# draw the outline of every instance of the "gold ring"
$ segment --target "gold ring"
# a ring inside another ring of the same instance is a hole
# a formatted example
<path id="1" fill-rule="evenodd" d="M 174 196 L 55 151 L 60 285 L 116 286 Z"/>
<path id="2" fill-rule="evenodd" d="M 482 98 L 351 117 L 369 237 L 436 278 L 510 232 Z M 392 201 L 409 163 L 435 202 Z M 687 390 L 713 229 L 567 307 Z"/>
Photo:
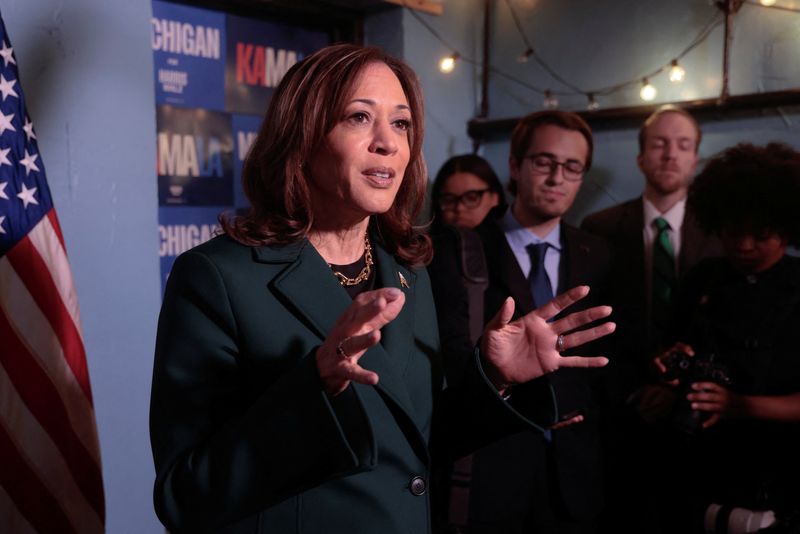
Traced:
<path id="1" fill-rule="evenodd" d="M 350 338 L 345 338 L 345 339 L 339 342 L 336 348 L 336 352 L 342 359 L 346 359 L 349 358 L 343 347 L 343 343 L 349 339 Z"/>
<path id="2" fill-rule="evenodd" d="M 563 352 L 565 343 L 563 335 L 558 335 L 556 343 L 556 349 L 558 353 Z"/>

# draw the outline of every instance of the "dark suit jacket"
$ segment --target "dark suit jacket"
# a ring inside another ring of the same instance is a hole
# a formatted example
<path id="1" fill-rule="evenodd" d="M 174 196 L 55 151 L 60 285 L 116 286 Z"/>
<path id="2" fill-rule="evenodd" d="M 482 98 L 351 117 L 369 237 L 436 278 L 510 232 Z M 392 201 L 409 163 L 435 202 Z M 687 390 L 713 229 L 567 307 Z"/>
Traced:
<path id="1" fill-rule="evenodd" d="M 554 431 L 552 443 L 548 445 L 541 434 L 528 432 L 509 436 L 476 452 L 473 457 L 469 512 L 471 524 L 504 533 L 533 531 L 541 518 L 551 517 L 554 509 L 558 518 L 585 521 L 596 515 L 602 503 L 596 405 L 594 400 L 592 370 L 563 369 L 546 377 L 553 387 L 560 414 L 581 410 L 586 418 L 586 422 Z M 528 282 L 496 221 L 488 219 L 476 229 L 482 240 L 489 273 L 489 286 L 485 293 L 484 308 L 486 322 L 491 319 L 508 296 L 514 297 L 516 304 L 515 316 L 519 317 L 542 304 L 533 302 Z M 603 281 L 608 267 L 609 253 L 603 240 L 562 223 L 562 253 L 560 265 L 559 291 L 583 284 L 589 284 L 594 291 L 569 312 L 597 304 L 603 293 Z M 452 367 L 459 344 L 453 339 L 465 336 L 464 305 L 452 311 L 440 324 L 443 339 L 452 347 L 448 366 Z M 449 284 L 460 276 L 457 272 L 442 272 L 448 262 L 435 256 L 432 272 L 433 284 Z M 435 293 L 450 298 L 445 302 L 436 302 L 439 308 L 457 305 L 457 300 L 436 288 Z M 444 315 L 440 309 L 440 321 Z"/>
<path id="2" fill-rule="evenodd" d="M 625 358 L 628 369 L 624 370 L 625 382 L 633 381 L 640 385 L 646 374 L 646 366 L 663 332 L 655 332 L 648 319 L 643 236 L 644 219 L 643 198 L 638 197 L 587 216 L 581 224 L 583 230 L 606 239 L 611 249 L 612 257 L 612 267 L 609 281 L 610 303 L 615 309 L 615 318 L 619 324 L 617 335 L 619 341 L 624 340 L 624 347 L 619 358 Z M 722 255 L 722 249 L 718 239 L 704 233 L 698 226 L 688 206 L 681 229 L 681 248 L 678 260 L 679 285 L 683 276 L 701 259 Z M 628 391 L 636 386 L 629 384 L 622 388 Z"/>
<path id="3" fill-rule="evenodd" d="M 156 468 L 155 503 L 158 516 L 172 532 L 367 533 L 422 533 L 430 531 L 428 495 L 415 477 L 427 484 L 430 463 L 429 442 L 452 454 L 465 453 L 448 443 L 462 444 L 473 427 L 490 430 L 520 431 L 530 425 L 502 402 L 475 365 L 477 386 L 464 396 L 454 389 L 443 393 L 437 328 L 427 273 L 400 266 L 380 245 L 374 246 L 378 287 L 398 287 L 407 297 L 400 315 L 383 329 L 381 343 L 365 353 L 359 364 L 380 374 L 380 383 L 375 387 L 353 384 L 333 399 L 326 394 L 315 367 L 315 351 L 351 300 L 314 248 L 305 241 L 283 247 L 245 247 L 222 235 L 178 257 L 169 279 L 159 322 L 151 403 L 151 440 Z M 434 425 L 433 399 L 447 416 Z M 400 287 L 400 272 L 410 287 Z M 464 423 L 467 415 L 474 426 Z"/>

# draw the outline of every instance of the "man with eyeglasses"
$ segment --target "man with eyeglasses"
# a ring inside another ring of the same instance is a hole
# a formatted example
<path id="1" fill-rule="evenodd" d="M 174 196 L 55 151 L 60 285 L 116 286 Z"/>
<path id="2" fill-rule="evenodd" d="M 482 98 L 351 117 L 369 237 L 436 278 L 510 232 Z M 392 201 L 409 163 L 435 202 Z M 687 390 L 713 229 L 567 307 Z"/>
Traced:
<path id="1" fill-rule="evenodd" d="M 483 244 L 489 280 L 484 296 L 484 321 L 490 321 L 508 297 L 515 299 L 515 318 L 544 304 L 561 291 L 580 285 L 589 285 L 592 290 L 581 306 L 586 307 L 602 304 L 603 282 L 609 259 L 609 253 L 604 241 L 564 223 L 562 218 L 572 205 L 592 158 L 593 141 L 590 127 L 576 114 L 559 111 L 543 111 L 522 118 L 512 133 L 509 161 L 511 181 L 508 188 L 514 196 L 512 207 L 498 218 L 488 217 L 476 229 Z M 543 435 L 526 431 L 503 439 L 473 454 L 469 502 L 469 533 L 594 533 L 594 521 L 602 506 L 602 492 L 597 412 L 590 370 L 560 371 L 547 375 L 545 388 L 535 384 L 512 387 L 509 404 L 545 403 L 553 392 L 560 416 Z M 452 317 L 439 324 L 443 341 L 458 336 L 459 318 Z M 592 354 L 599 353 L 599 347 L 593 347 Z"/>
<path id="2" fill-rule="evenodd" d="M 667 340 L 663 338 L 672 320 L 672 302 L 684 274 L 702 258 L 721 255 L 722 251 L 719 240 L 702 232 L 686 205 L 687 191 L 698 161 L 698 151 L 702 133 L 696 120 L 683 109 L 669 105 L 660 108 L 645 120 L 639 132 L 637 163 L 645 179 L 643 195 L 590 215 L 582 223 L 582 229 L 607 239 L 612 251 L 612 266 L 609 280 L 611 301 L 617 323 L 617 356 L 607 368 L 615 385 L 609 395 L 614 416 L 607 437 L 615 484 L 607 492 L 611 497 L 607 532 L 627 532 L 652 531 L 654 511 L 663 507 L 669 496 L 655 496 L 664 485 L 649 481 L 664 478 L 663 468 L 654 457 L 671 457 L 671 451 L 662 450 L 664 441 L 656 428 L 645 424 L 659 417 L 669 395 L 663 386 L 648 384 L 650 361 Z M 628 519 L 622 522 L 615 520 L 621 513 Z"/>

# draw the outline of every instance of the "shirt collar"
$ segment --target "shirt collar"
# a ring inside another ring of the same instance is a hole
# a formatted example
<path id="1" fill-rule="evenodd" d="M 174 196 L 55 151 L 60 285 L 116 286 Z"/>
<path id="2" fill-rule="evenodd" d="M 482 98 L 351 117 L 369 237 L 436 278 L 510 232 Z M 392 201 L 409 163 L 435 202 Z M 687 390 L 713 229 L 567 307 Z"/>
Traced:
<path id="1" fill-rule="evenodd" d="M 560 252 L 561 248 L 560 233 L 561 225 L 557 224 L 544 238 L 542 238 L 522 226 L 514 216 L 510 207 L 500 221 L 500 225 L 510 245 L 514 248 L 524 249 L 528 244 L 547 243 L 551 247 Z"/>
<path id="2" fill-rule="evenodd" d="M 662 214 L 648 199 L 643 197 L 644 215 L 644 220 L 649 227 L 652 227 L 653 221 L 659 217 L 663 218 L 669 223 L 670 227 L 673 231 L 678 231 L 681 227 L 684 217 L 686 206 L 686 198 L 681 199 L 668 210 Z"/>

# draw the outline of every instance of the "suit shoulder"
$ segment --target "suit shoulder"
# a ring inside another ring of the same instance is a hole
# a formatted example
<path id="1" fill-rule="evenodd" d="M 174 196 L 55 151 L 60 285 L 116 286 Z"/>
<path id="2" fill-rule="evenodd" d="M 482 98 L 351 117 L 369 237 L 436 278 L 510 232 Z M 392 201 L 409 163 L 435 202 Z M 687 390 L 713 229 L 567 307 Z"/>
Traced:
<path id="1" fill-rule="evenodd" d="M 487 217 L 476 227 L 474 228 L 474 232 L 478 234 L 483 239 L 490 239 L 502 234 L 502 230 L 500 226 L 500 219 L 495 219 Z"/>
<path id="2" fill-rule="evenodd" d="M 571 242 L 570 248 L 574 250 L 579 250 L 586 258 L 599 265 L 605 265 L 609 263 L 611 256 L 610 247 L 606 238 L 569 225 L 564 225 L 566 241 Z"/>
<path id="3" fill-rule="evenodd" d="M 216 236 L 209 240 L 194 247 L 183 253 L 177 258 L 176 263 L 185 262 L 192 258 L 202 257 L 214 264 L 218 265 L 251 257 L 253 248 L 237 242 L 225 234 L 221 234 Z"/>
<path id="4" fill-rule="evenodd" d="M 294 262 L 308 243 L 305 239 L 286 244 L 256 246 L 246 245 L 238 242 L 227 235 L 221 234 L 204 243 L 191 249 L 183 254 L 192 254 L 204 256 L 215 263 L 240 263 L 244 261 L 250 262 L 254 260 L 258 263 L 270 264 L 274 263 L 281 264 Z"/>
<path id="5" fill-rule="evenodd" d="M 570 225 L 565 225 L 565 228 L 569 237 L 579 242 L 600 247 L 601 248 L 608 248 L 608 244 L 605 237 L 590 232 L 582 228 L 574 227 Z"/>
<path id="6" fill-rule="evenodd" d="M 200 284 L 200 286 L 208 284 L 209 280 L 215 279 L 220 281 L 241 270 L 241 266 L 246 264 L 252 256 L 251 248 L 241 244 L 224 235 L 219 235 L 184 252 L 177 257 L 170 271 L 168 285 Z"/>
<path id="7" fill-rule="evenodd" d="M 619 204 L 614 205 L 591 214 L 584 218 L 581 224 L 581 229 L 596 235 L 606 235 L 625 217 L 634 210 L 641 209 L 641 198 L 634 198 Z"/>

